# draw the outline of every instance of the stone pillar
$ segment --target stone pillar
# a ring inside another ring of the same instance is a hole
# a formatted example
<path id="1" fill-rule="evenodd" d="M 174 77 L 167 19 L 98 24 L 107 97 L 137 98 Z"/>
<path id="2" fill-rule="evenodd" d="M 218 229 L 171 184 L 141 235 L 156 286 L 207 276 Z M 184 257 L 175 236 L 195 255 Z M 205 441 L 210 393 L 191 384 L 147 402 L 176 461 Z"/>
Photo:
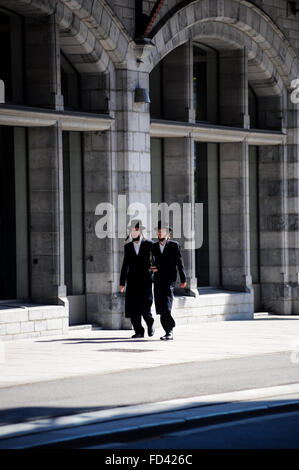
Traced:
<path id="1" fill-rule="evenodd" d="M 149 77 L 147 73 L 124 69 L 117 69 L 116 74 L 116 116 L 117 165 L 118 171 L 118 184 L 119 194 L 125 194 L 127 198 L 127 205 L 138 202 L 142 203 L 146 208 L 150 209 L 151 197 L 150 134 L 150 126 L 149 103 L 134 103 L 134 92 L 137 87 L 149 89 Z M 146 225 L 150 228 L 150 217 L 148 212 L 147 216 L 148 220 Z M 133 218 L 133 214 L 128 217 L 128 221 Z"/>
<path id="2" fill-rule="evenodd" d="M 194 249 L 188 249 L 188 238 L 194 229 L 194 141 L 191 136 L 184 138 L 169 138 L 164 139 L 164 159 L 163 163 L 164 171 L 163 177 L 164 181 L 164 202 L 169 205 L 176 204 L 179 208 L 178 215 L 180 219 L 173 220 L 174 239 L 180 243 L 183 258 L 185 266 L 187 281 L 187 287 L 191 295 L 197 295 L 197 281 L 195 275 L 195 258 Z M 192 211 L 185 212 L 185 217 L 183 217 L 184 203 L 191 204 Z M 176 221 L 179 227 L 181 236 L 180 238 L 175 237 Z M 173 216 L 170 211 L 170 223 Z M 178 276 L 177 286 L 179 286 L 180 281 Z"/>
<path id="3" fill-rule="evenodd" d="M 63 203 L 63 181 L 62 158 L 62 135 L 60 126 L 56 125 L 49 128 L 28 128 L 29 193 L 31 270 L 31 298 L 36 301 L 57 303 L 60 297 L 65 297 L 66 293 L 64 282 L 64 226 Z"/>
<path id="4" fill-rule="evenodd" d="M 163 62 L 162 79 L 162 85 L 163 93 L 162 97 L 163 105 L 163 109 L 162 113 L 164 119 L 183 121 L 194 121 L 193 92 L 193 49 L 190 41 L 185 44 L 177 48 L 164 58 Z"/>
<path id="5" fill-rule="evenodd" d="M 299 221 L 299 137 L 299 115 L 298 104 L 292 103 L 290 99 L 288 104 L 287 121 L 288 132 L 287 141 L 287 167 L 288 189 L 288 234 L 289 264 L 289 283 L 292 287 L 292 314 L 299 315 Z"/>
<path id="6" fill-rule="evenodd" d="M 288 265 L 289 269 L 288 286 L 291 286 L 292 292 L 292 304 L 291 313 L 295 315 L 299 315 L 299 222 L 298 224 L 299 216 L 299 114 L 298 103 L 293 103 L 289 97 L 285 107 L 286 125 L 288 131 L 286 139 L 287 165 L 287 170 L 286 174 L 288 189 L 287 209 L 288 213 Z"/>
<path id="7" fill-rule="evenodd" d="M 119 275 L 123 260 L 124 250 L 124 236 L 123 229 L 132 219 L 139 218 L 146 227 L 145 235 L 150 238 L 151 232 L 151 215 L 150 211 L 151 197 L 151 173 L 150 150 L 150 124 L 149 103 L 134 103 L 134 96 L 135 88 L 139 87 L 149 89 L 149 73 L 130 70 L 120 68 L 116 70 L 115 100 L 116 116 L 116 123 L 114 139 L 117 145 L 115 161 L 115 175 L 117 179 L 118 195 L 127 199 L 118 209 L 118 228 L 117 232 L 118 252 L 115 262 L 118 267 L 117 271 L 116 286 L 117 292 L 119 288 Z M 122 316 L 122 328 L 131 328 L 130 322 Z M 128 213 L 124 218 L 125 208 Z M 122 303 L 122 313 L 124 310 L 124 303 Z M 121 294 L 122 302 L 125 297 Z"/>
<path id="8" fill-rule="evenodd" d="M 287 194 L 287 181 L 286 177 L 287 167 L 287 158 L 286 145 L 278 146 L 263 146 L 259 147 L 259 196 L 260 218 L 260 267 L 261 299 L 262 305 L 265 310 L 279 314 L 291 314 L 291 289 L 289 284 L 288 233 Z"/>
<path id="9" fill-rule="evenodd" d="M 246 48 L 224 51 L 219 51 L 219 75 L 220 79 L 219 88 L 219 96 L 220 124 L 222 125 L 245 128 L 249 127 L 248 100 L 248 72 L 247 68 L 248 61 Z"/>
<path id="10" fill-rule="evenodd" d="M 120 308 L 117 304 L 119 300 L 115 293 L 117 286 L 115 280 L 114 255 L 114 248 L 115 240 L 111 237 L 100 238 L 96 223 L 101 223 L 101 218 L 106 214 L 103 210 L 99 210 L 100 204 L 112 204 L 112 186 L 113 182 L 112 169 L 112 151 L 110 143 L 111 131 L 106 132 L 86 132 L 83 137 L 84 147 L 84 206 L 85 240 L 85 278 L 86 300 L 86 311 L 88 323 L 99 324 L 109 328 L 119 328 L 119 324 L 115 324 L 113 313 L 119 312 Z"/>
<path id="11" fill-rule="evenodd" d="M 28 128 L 28 156 L 29 190 L 30 235 L 31 271 L 31 296 L 34 301 L 57 303 L 61 300 L 65 303 L 66 290 L 64 280 L 64 231 L 62 133 L 61 125 L 57 124 L 51 127 L 37 127 Z M 27 105 L 51 107 L 59 110 L 62 105 L 62 100 L 60 86 L 60 52 L 58 31 L 54 16 L 26 18 L 25 29 L 25 43 L 27 84 L 26 97 Z"/>
<path id="12" fill-rule="evenodd" d="M 149 104 L 134 103 L 134 92 L 137 87 L 148 88 L 148 74 L 120 68 L 110 73 L 111 106 L 110 111 L 115 118 L 110 131 L 102 133 L 92 132 L 86 133 L 84 139 L 85 218 L 86 296 L 87 316 L 89 320 L 108 329 L 131 328 L 130 320 L 124 318 L 124 294 L 119 293 L 120 270 L 122 265 L 124 252 L 124 242 L 127 232 L 126 228 L 132 218 L 141 218 L 143 223 L 148 229 L 146 235 L 150 234 L 151 179 L 150 170 L 150 131 Z M 114 234 L 109 238 L 97 238 L 97 227 L 101 227 L 101 220 L 104 214 L 99 212 L 100 203 L 110 203 L 115 217 Z M 131 214 L 126 214 L 131 204 L 142 203 L 146 209 L 146 213 L 135 213 L 139 206 L 131 207 Z M 92 87 L 94 81 L 92 77 L 84 77 L 84 90 L 86 94 L 88 81 Z M 99 105 L 93 103 L 94 109 Z"/>
<path id="13" fill-rule="evenodd" d="M 249 178 L 248 155 L 248 141 L 240 143 L 226 143 L 220 144 L 220 210 L 222 273 L 222 286 L 227 289 L 243 291 L 252 291 L 252 285 L 250 271 L 250 249 L 249 216 L 249 192 L 248 188 Z"/>

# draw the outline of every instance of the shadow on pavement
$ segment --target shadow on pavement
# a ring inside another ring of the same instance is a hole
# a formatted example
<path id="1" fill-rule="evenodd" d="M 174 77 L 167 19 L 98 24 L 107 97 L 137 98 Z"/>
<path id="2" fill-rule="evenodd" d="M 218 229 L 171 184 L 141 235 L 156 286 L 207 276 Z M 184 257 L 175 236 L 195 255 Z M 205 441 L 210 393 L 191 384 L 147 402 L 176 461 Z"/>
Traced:
<path id="1" fill-rule="evenodd" d="M 41 343 L 45 343 L 58 342 L 66 344 L 68 344 L 64 342 L 69 342 L 80 344 L 86 343 L 87 344 L 92 342 L 93 343 L 132 343 L 153 342 L 157 342 L 157 341 L 161 342 L 160 338 L 146 338 L 141 339 L 123 338 L 119 338 L 115 337 L 117 338 L 67 338 L 47 340 L 38 340 L 35 342 Z"/>
<path id="2" fill-rule="evenodd" d="M 99 411 L 109 409 L 113 406 L 93 407 L 55 407 L 35 406 L 30 407 L 26 407 L 10 408 L 0 410 L 0 426 L 28 422 L 33 420 L 46 419 L 54 419 L 63 416 L 69 416 L 78 414 L 83 413 L 89 413 L 95 411 Z M 121 408 L 129 405 L 122 405 L 118 408 Z"/>

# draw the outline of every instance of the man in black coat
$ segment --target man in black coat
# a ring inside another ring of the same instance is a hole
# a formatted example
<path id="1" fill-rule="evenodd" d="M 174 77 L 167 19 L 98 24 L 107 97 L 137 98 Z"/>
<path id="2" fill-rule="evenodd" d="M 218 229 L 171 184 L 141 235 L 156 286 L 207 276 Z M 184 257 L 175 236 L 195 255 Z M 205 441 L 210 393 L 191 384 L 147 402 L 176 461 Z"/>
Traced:
<path id="1" fill-rule="evenodd" d="M 151 308 L 153 300 L 152 287 L 151 257 L 152 241 L 144 239 L 142 235 L 142 229 L 144 229 L 139 220 L 133 220 L 131 227 L 131 233 L 132 241 L 125 244 L 124 251 L 124 258 L 120 278 L 120 292 L 123 292 L 126 284 L 125 301 L 125 316 L 131 319 L 132 324 L 135 331 L 133 338 L 140 338 L 144 337 L 144 329 L 142 325 L 142 316 L 147 324 L 148 336 L 153 336 L 154 332 L 153 324 L 154 320 L 151 312 Z"/>
<path id="2" fill-rule="evenodd" d="M 160 340 L 169 340 L 173 339 L 173 330 L 175 322 L 171 314 L 173 299 L 173 293 L 177 276 L 177 267 L 179 272 L 181 282 L 179 287 L 186 288 L 186 277 L 183 260 L 181 255 L 180 246 L 178 242 L 169 239 L 171 230 L 169 226 L 161 224 L 159 220 L 158 227 L 158 242 L 153 244 L 152 252 L 154 265 L 152 269 L 154 272 L 154 294 L 156 313 L 160 315 L 160 320 L 166 334 Z"/>

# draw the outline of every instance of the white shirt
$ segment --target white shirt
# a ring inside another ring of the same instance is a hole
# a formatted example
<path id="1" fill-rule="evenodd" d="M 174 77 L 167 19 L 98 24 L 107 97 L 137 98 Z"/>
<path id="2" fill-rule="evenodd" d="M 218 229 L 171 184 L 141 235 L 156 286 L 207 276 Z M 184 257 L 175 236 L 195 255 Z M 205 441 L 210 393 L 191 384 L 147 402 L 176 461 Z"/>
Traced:
<path id="1" fill-rule="evenodd" d="M 166 245 L 166 241 L 163 245 L 160 241 L 159 243 L 160 249 L 161 254 L 162 254 Z"/>
<path id="2" fill-rule="evenodd" d="M 133 245 L 137 256 L 139 254 L 139 250 L 141 245 L 141 240 L 142 242 L 141 238 L 138 243 L 137 241 L 137 243 L 133 241 Z"/>

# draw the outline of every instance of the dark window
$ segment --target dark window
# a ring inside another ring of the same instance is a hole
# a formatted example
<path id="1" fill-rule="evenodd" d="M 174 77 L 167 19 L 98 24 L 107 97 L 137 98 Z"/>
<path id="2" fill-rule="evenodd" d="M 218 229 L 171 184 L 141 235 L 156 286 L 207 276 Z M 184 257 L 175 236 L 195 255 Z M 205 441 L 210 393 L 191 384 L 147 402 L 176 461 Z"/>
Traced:
<path id="1" fill-rule="evenodd" d="M 79 95 L 79 75 L 77 72 L 63 54 L 61 54 L 61 92 L 63 96 L 64 102 L 64 109 L 72 109 L 76 110 L 80 108 Z"/>
<path id="2" fill-rule="evenodd" d="M 4 81 L 5 85 L 5 101 L 8 103 L 13 103 L 20 104 L 24 102 L 23 97 L 24 80 L 23 73 L 23 25 L 22 18 L 16 15 L 6 15 L 0 12 L 0 38 L 2 46 L 1 50 L 0 73 L 0 79 Z"/>
<path id="3" fill-rule="evenodd" d="M 64 218 L 65 266 L 65 280 L 68 295 L 78 295 L 84 293 L 84 276 L 83 243 L 83 195 L 82 172 L 81 134 L 77 132 L 63 132 L 63 155 L 64 193 Z"/>
<path id="4" fill-rule="evenodd" d="M 195 143 L 195 180 L 194 184 L 195 192 L 195 202 L 203 203 L 203 243 L 201 248 L 195 250 L 196 264 L 196 273 L 197 281 L 199 286 L 219 286 L 221 282 L 220 275 L 220 239 L 219 216 L 219 166 L 218 145 L 211 143 Z"/>
<path id="5" fill-rule="evenodd" d="M 259 213 L 258 206 L 259 208 L 258 199 L 258 147 L 254 146 L 250 146 L 249 149 L 249 203 L 250 225 L 250 261 L 252 281 L 254 283 L 260 283 L 260 275 L 259 248 Z"/>
<path id="6" fill-rule="evenodd" d="M 212 49 L 202 45 L 193 47 L 193 101 L 196 121 L 205 121 L 216 124 L 218 120 L 218 56 L 217 52 Z"/>
<path id="7" fill-rule="evenodd" d="M 256 96 L 251 86 L 249 84 L 248 87 L 248 102 L 250 121 L 250 127 L 253 128 L 257 129 L 258 127 L 258 101 Z"/>

